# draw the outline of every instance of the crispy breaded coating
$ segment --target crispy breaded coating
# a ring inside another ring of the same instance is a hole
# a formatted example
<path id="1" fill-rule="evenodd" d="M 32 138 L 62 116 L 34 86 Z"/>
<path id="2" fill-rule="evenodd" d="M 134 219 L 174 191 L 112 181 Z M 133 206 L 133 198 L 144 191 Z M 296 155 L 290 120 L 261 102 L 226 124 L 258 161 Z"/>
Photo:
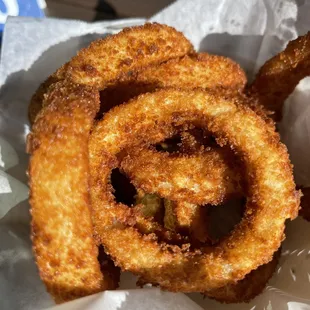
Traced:
<path id="1" fill-rule="evenodd" d="M 153 84 L 156 88 L 173 87 L 177 87 L 187 89 L 201 88 L 206 89 L 228 90 L 232 93 L 237 92 L 242 92 L 247 81 L 245 73 L 237 63 L 226 57 L 204 53 L 200 53 L 192 55 L 187 55 L 179 59 L 173 59 L 154 67 L 150 67 L 143 70 L 137 74 L 136 81 L 139 83 Z"/>
<path id="2" fill-rule="evenodd" d="M 145 212 L 149 211 L 149 206 L 139 204 L 132 209 L 134 216 L 133 227 L 137 228 L 140 233 L 146 234 L 150 237 L 151 235 L 153 240 L 161 241 L 173 244 L 178 244 L 180 245 L 188 242 L 188 238 L 186 236 L 182 236 L 177 232 L 167 229 L 161 225 L 156 221 L 154 217 L 145 215 Z"/>
<path id="3" fill-rule="evenodd" d="M 241 168 L 231 151 L 227 149 L 219 148 L 198 152 L 190 155 L 160 152 L 150 149 L 134 148 L 136 149 L 127 149 L 128 155 L 124 156 L 120 164 L 120 168 L 129 178 L 136 188 L 139 188 L 148 193 L 155 193 L 165 198 L 177 201 L 185 201 L 189 203 L 202 205 L 205 204 L 219 204 L 231 197 L 241 195 L 242 191 L 242 176 L 240 173 Z"/>
<path id="4" fill-rule="evenodd" d="M 200 53 L 185 56 L 180 58 L 174 58 L 158 65 L 149 66 L 140 70 L 124 81 L 120 81 L 108 87 L 101 92 L 101 112 L 104 113 L 108 111 L 113 107 L 121 104 L 143 93 L 152 92 L 157 89 L 164 88 L 175 87 L 187 89 L 201 88 L 206 89 L 217 89 L 223 91 L 228 95 L 232 95 L 243 91 L 246 83 L 246 77 L 245 73 L 238 64 L 234 62 L 229 58 L 215 55 L 210 55 L 206 53 Z"/>
<path id="5" fill-rule="evenodd" d="M 226 285 L 226 286 L 203 293 L 209 297 L 223 303 L 235 303 L 248 302 L 262 292 L 267 283 L 274 273 L 278 263 L 281 251 L 282 250 L 278 250 L 271 261 L 267 264 L 261 265 L 257 269 L 252 271 L 243 279 L 235 283 Z M 168 213 L 170 220 L 175 223 L 173 229 L 178 230 L 176 229 L 184 228 L 186 232 L 190 235 L 191 241 L 194 242 L 197 240 L 203 243 L 211 240 L 209 234 L 209 227 L 211 219 L 208 214 L 208 209 L 204 206 L 199 206 L 183 202 L 177 203 L 173 203 L 169 201 L 169 205 L 173 207 Z M 221 225 L 225 224 L 226 218 Z M 179 209 L 178 206 L 182 206 Z"/>
<path id="6" fill-rule="evenodd" d="M 210 240 L 208 233 L 208 221 L 207 206 L 201 206 L 183 201 L 179 202 L 173 202 L 175 213 L 176 223 L 176 227 L 177 231 L 182 232 L 187 235 L 188 235 L 190 239 L 193 244 L 205 243 Z"/>
<path id="7" fill-rule="evenodd" d="M 33 124 L 37 115 L 40 111 L 42 109 L 43 99 L 44 101 L 44 96 L 47 92 L 49 87 L 53 84 L 59 81 L 59 79 L 54 75 L 52 75 L 46 80 L 41 84 L 35 93 L 32 97 L 28 108 L 28 117 L 31 125 L 32 124 Z"/>
<path id="8" fill-rule="evenodd" d="M 118 34 L 94 41 L 88 47 L 83 49 L 67 63 L 60 68 L 43 83 L 40 86 L 32 98 L 30 104 L 28 113 L 31 125 L 34 122 L 36 115 L 41 108 L 44 94 L 50 85 L 60 80 L 66 80 L 81 84 L 93 86 L 101 90 L 109 86 L 117 85 L 122 81 L 134 81 L 136 72 L 148 66 L 156 65 L 172 58 L 177 58 L 194 52 L 193 48 L 190 42 L 185 38 L 183 34 L 168 26 L 155 23 L 148 23 L 144 25 L 129 28 L 125 28 Z"/>
<path id="9" fill-rule="evenodd" d="M 268 110 L 274 112 L 273 118 L 277 121 L 281 120 L 282 116 L 282 109 L 284 102 L 293 91 L 301 79 L 302 79 L 310 74 L 310 31 L 305 35 L 297 38 L 296 40 L 289 42 L 285 50 L 269 60 L 261 67 L 252 85 L 250 86 L 248 91 L 251 96 L 258 96 L 259 102 Z"/>
<path id="10" fill-rule="evenodd" d="M 200 153 L 204 151 L 205 150 L 210 150 L 212 146 L 213 147 L 218 147 L 216 143 L 211 134 L 207 131 L 200 128 L 194 127 L 180 133 L 181 143 L 180 142 L 180 147 L 179 149 L 181 154 L 188 154 L 190 155 L 197 152 Z"/>
<path id="11" fill-rule="evenodd" d="M 103 89 L 117 81 L 131 79 L 135 71 L 144 67 L 164 62 L 172 58 L 181 57 L 194 51 L 190 42 L 185 38 L 183 34 L 168 26 L 155 23 L 146 23 L 145 25 L 128 28 L 124 28 L 120 33 L 92 42 L 89 47 L 81 50 L 68 64 L 63 73 L 66 79 L 70 80 L 77 83 L 93 86 L 99 89 Z"/>
<path id="12" fill-rule="evenodd" d="M 129 270 L 138 275 L 146 282 L 157 284 L 170 291 L 197 292 L 205 292 L 241 280 L 251 271 L 272 260 L 274 252 L 278 250 L 284 237 L 285 220 L 297 217 L 300 194 L 295 188 L 291 166 L 286 148 L 279 140 L 279 135 L 260 117 L 252 110 L 241 103 L 239 98 L 227 98 L 218 94 L 202 91 L 161 90 L 154 93 L 144 94 L 124 105 L 116 107 L 106 114 L 102 120 L 97 123 L 92 132 L 89 144 L 91 184 L 91 195 L 93 203 L 93 221 L 97 235 L 113 259 L 123 270 Z M 111 162 L 117 161 L 117 155 L 126 149 L 142 143 L 158 143 L 173 134 L 172 125 L 180 125 L 194 121 L 214 134 L 221 145 L 228 144 L 245 164 L 245 174 L 248 184 L 246 209 L 244 217 L 231 233 L 214 247 L 202 247 L 197 252 L 175 246 L 168 246 L 141 234 L 127 223 L 133 214 L 130 209 L 116 203 L 111 192 L 105 189 L 112 169 Z"/>
<path id="13" fill-rule="evenodd" d="M 31 154 L 29 170 L 30 184 L 30 198 L 32 221 L 32 236 L 33 248 L 41 278 L 44 282 L 49 292 L 58 303 L 95 293 L 108 288 L 115 288 L 118 283 L 111 283 L 107 276 L 101 274 L 98 259 L 98 250 L 93 237 L 88 190 L 88 138 L 95 114 L 99 108 L 99 95 L 96 90 L 81 85 L 58 82 L 51 87 L 45 96 L 43 108 L 39 114 L 28 139 L 28 150 Z"/>
<path id="14" fill-rule="evenodd" d="M 268 282 L 274 273 L 278 264 L 281 252 L 279 249 L 275 254 L 272 260 L 268 263 L 260 266 L 255 270 L 251 271 L 243 280 L 241 280 L 234 284 L 230 284 L 226 286 L 206 292 L 205 291 L 205 295 L 220 302 L 225 303 L 235 303 L 248 302 L 254 298 L 258 295 L 262 293 Z"/>

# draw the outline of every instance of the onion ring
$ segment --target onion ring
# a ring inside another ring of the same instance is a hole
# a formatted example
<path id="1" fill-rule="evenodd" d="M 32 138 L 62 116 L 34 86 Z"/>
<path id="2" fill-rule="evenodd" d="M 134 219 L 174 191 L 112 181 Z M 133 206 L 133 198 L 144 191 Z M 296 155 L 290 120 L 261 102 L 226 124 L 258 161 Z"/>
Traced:
<path id="1" fill-rule="evenodd" d="M 237 63 L 226 57 L 204 53 L 200 53 L 192 55 L 186 55 L 180 59 L 172 59 L 155 67 L 149 67 L 139 72 L 136 77 L 136 82 L 140 84 L 154 85 L 155 88 L 178 87 L 184 89 L 192 89 L 197 88 L 218 90 L 225 91 L 229 93 L 237 93 L 243 91 L 247 80 L 245 73 Z"/>
<path id="2" fill-rule="evenodd" d="M 158 65 L 155 64 L 145 68 L 134 68 L 126 79 L 122 78 L 113 82 L 108 80 L 104 82 L 109 86 L 103 88 L 104 90 L 101 94 L 101 100 L 104 104 L 102 107 L 102 112 L 106 112 L 111 108 L 124 102 L 140 94 L 156 90 L 158 88 L 174 87 L 189 88 L 208 88 L 225 90 L 228 94 L 232 94 L 236 92 L 242 92 L 247 81 L 245 73 L 238 64 L 225 57 L 203 53 L 186 55 L 184 57 L 172 59 Z M 51 84 L 57 81 L 64 79 L 64 73 L 70 63 L 58 70 L 43 83 L 40 86 L 32 98 L 29 107 L 28 112 L 30 123 L 33 123 L 37 114 L 42 106 L 43 95 Z M 193 53 L 189 47 L 186 53 Z M 159 57 L 156 62 L 160 63 L 162 61 Z M 174 53 L 170 57 L 177 57 Z M 81 79 L 80 83 L 85 82 Z"/>
<path id="3" fill-rule="evenodd" d="M 269 60 L 261 67 L 253 83 L 249 88 L 249 94 L 252 96 L 257 96 L 260 102 L 267 110 L 274 111 L 273 118 L 277 121 L 281 120 L 282 116 L 282 108 L 285 100 L 293 91 L 301 79 L 305 78 L 306 76 L 310 75 L 310 31 L 306 35 L 299 37 L 295 40 L 289 42 L 285 50 Z"/>
<path id="4" fill-rule="evenodd" d="M 183 34 L 168 26 L 155 23 L 146 23 L 145 25 L 128 28 L 124 28 L 120 33 L 92 42 L 89 47 L 83 49 L 66 64 L 59 69 L 49 78 L 42 84 L 32 98 L 29 108 L 29 113 L 30 122 L 33 123 L 38 112 L 42 106 L 43 95 L 51 84 L 61 80 L 65 80 L 80 84 L 92 86 L 101 90 L 112 85 L 116 85 L 122 81 L 132 80 L 136 72 L 148 66 L 159 64 L 173 58 L 181 57 L 187 54 L 195 53 L 191 44 Z"/>
<path id="5" fill-rule="evenodd" d="M 168 290 L 190 292 L 194 291 L 205 292 L 242 279 L 252 270 L 270 261 L 284 237 L 285 219 L 295 218 L 298 212 L 300 193 L 295 190 L 291 166 L 285 146 L 279 142 L 279 137 L 254 111 L 239 103 L 237 98 L 224 98 L 219 95 L 202 91 L 162 90 L 154 93 L 142 95 L 127 104 L 112 109 L 94 128 L 89 142 L 91 183 L 91 195 L 93 210 L 93 219 L 95 230 L 106 250 L 122 269 L 131 271 L 149 283 L 155 283 Z M 111 170 L 118 164 L 117 155 L 124 149 L 143 143 L 156 143 L 173 134 L 173 125 L 182 125 L 187 122 L 194 122 L 202 128 L 206 127 L 215 136 L 222 145 L 228 143 L 244 159 L 248 181 L 248 193 L 245 216 L 241 222 L 228 237 L 221 241 L 217 247 L 202 248 L 201 252 L 185 252 L 177 246 L 167 248 L 148 238 L 143 238 L 137 230 L 127 224 L 130 219 L 130 209 L 121 204 L 117 204 L 109 190 L 108 181 Z M 122 228 L 116 223 L 122 223 Z"/>
<path id="6" fill-rule="evenodd" d="M 240 174 L 241 169 L 229 150 L 219 148 L 208 150 L 190 155 L 158 152 L 151 149 L 146 149 L 136 148 L 127 150 L 128 155 L 124 156 L 121 161 L 120 168 L 129 178 L 136 188 L 139 188 L 146 192 L 159 194 L 162 197 L 177 201 L 186 201 L 193 204 L 203 205 L 204 204 L 212 204 L 217 205 L 228 199 L 242 194 L 242 178 Z"/>
<path id="7" fill-rule="evenodd" d="M 98 259 L 98 250 L 94 240 L 90 211 L 90 203 L 88 195 L 88 157 L 87 146 L 89 134 L 96 113 L 99 108 L 99 96 L 97 91 L 88 87 L 60 82 L 51 86 L 45 97 L 44 106 L 37 118 L 27 142 L 28 150 L 32 155 L 29 169 L 30 181 L 30 199 L 32 219 L 32 237 L 33 247 L 40 273 L 40 277 L 45 283 L 48 290 L 57 302 L 62 302 L 101 291 L 108 287 L 112 288 L 117 286 L 109 276 L 101 274 Z"/>
<path id="8" fill-rule="evenodd" d="M 95 87 L 98 89 L 103 89 L 110 85 L 120 81 L 130 79 L 136 70 L 152 65 L 156 65 L 160 62 L 164 62 L 172 58 L 180 57 L 194 52 L 192 45 L 184 36 L 184 35 L 173 28 L 165 25 L 154 23 L 147 23 L 142 26 L 138 26 L 129 28 L 125 28 L 118 34 L 99 40 L 92 42 L 89 47 L 81 50 L 77 54 L 62 71 L 65 79 L 78 83 Z"/>
<path id="9" fill-rule="evenodd" d="M 248 302 L 261 293 L 272 276 L 273 275 L 278 264 L 281 251 L 279 249 L 275 254 L 273 258 L 269 263 L 259 266 L 258 269 L 251 271 L 244 279 L 239 281 L 235 284 L 230 284 L 226 286 L 216 289 L 207 292 L 205 295 L 220 302 L 225 303 L 233 303 Z"/>
<path id="10" fill-rule="evenodd" d="M 187 88 L 193 88 L 197 87 L 226 89 L 227 93 L 241 92 L 245 86 L 246 80 L 245 74 L 238 64 L 225 57 L 217 56 L 206 54 L 197 54 L 199 55 L 185 56 L 180 59 L 173 59 L 167 62 L 157 66 L 152 66 L 138 73 L 133 82 L 131 81 L 124 84 L 117 83 L 116 86 L 107 88 L 104 92 L 101 99 L 105 103 L 103 108 L 106 112 L 112 106 L 122 103 L 135 95 L 148 90 L 154 91 L 156 87 L 166 87 L 177 86 Z M 40 107 L 40 101 L 48 85 L 56 80 L 61 78 L 61 73 L 64 69 L 56 72 L 47 82 L 43 83 L 33 98 L 29 111 L 32 120 L 34 119 L 37 112 Z M 69 64 L 64 68 L 68 69 Z M 163 161 L 165 158 L 161 158 Z"/>

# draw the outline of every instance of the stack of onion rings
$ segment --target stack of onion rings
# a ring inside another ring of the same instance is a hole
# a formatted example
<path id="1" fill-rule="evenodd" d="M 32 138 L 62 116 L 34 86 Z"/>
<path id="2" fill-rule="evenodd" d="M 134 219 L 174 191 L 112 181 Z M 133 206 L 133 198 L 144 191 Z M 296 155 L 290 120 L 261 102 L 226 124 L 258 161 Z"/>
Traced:
<path id="1" fill-rule="evenodd" d="M 151 283 L 169 291 L 199 292 L 223 302 L 247 301 L 261 292 L 277 265 L 279 248 L 284 237 L 284 224 L 286 219 L 293 219 L 298 213 L 300 194 L 296 189 L 286 148 L 281 144 L 273 122 L 268 117 L 269 112 L 260 105 L 263 101 L 259 84 L 260 75 L 251 87 L 245 88 L 246 80 L 244 72 L 235 62 L 223 57 L 195 53 L 191 45 L 182 34 L 169 27 L 157 24 L 148 24 L 123 30 L 120 34 L 95 42 L 81 52 L 43 83 L 33 97 L 29 109 L 29 117 L 34 126 L 28 140 L 28 149 L 31 154 L 29 173 L 30 177 L 32 217 L 32 237 L 35 254 L 41 277 L 58 303 L 107 289 L 116 289 L 119 279 L 119 270 L 115 265 L 140 276 L 140 283 Z M 209 241 L 204 204 L 217 205 L 235 196 L 247 197 L 246 209 L 243 219 L 228 236 L 223 237 L 213 246 Z M 138 189 L 137 205 L 131 208 L 115 201 L 110 176 L 113 168 L 120 168 Z M 153 146 L 177 134 L 181 135 L 181 153 L 171 154 L 156 151 Z M 198 141 L 186 132 L 191 128 L 200 128 L 219 144 Z M 100 243 L 115 263 L 104 264 L 108 269 L 103 268 L 97 248 Z M 166 206 L 166 219 L 160 220 L 162 207 Z M 271 82 L 270 93 L 275 94 L 279 89 Z M 264 106 L 268 109 L 272 108 L 266 99 Z M 163 205 L 157 195 L 166 199 Z M 244 287 L 250 288 L 245 294 Z"/>

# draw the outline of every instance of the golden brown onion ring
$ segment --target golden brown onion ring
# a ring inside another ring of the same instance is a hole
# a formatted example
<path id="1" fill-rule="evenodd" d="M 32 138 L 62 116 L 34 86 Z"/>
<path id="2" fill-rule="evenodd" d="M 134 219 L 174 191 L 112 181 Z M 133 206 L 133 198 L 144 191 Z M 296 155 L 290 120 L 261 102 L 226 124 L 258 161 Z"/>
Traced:
<path id="1" fill-rule="evenodd" d="M 34 251 L 41 278 L 49 291 L 57 302 L 62 302 L 98 292 L 108 288 L 114 288 L 118 285 L 107 275 L 102 275 L 97 257 L 98 250 L 93 237 L 88 189 L 88 139 L 95 115 L 99 108 L 99 93 L 90 87 L 60 82 L 51 86 L 45 97 L 44 107 L 38 115 L 31 134 L 28 138 L 28 150 L 32 155 L 29 169 L 30 183 L 30 199 L 32 219 L 32 239 Z"/>
<path id="2" fill-rule="evenodd" d="M 179 59 L 173 59 L 157 66 L 152 66 L 140 72 L 132 81 L 123 83 L 117 83 L 116 86 L 109 87 L 102 93 L 101 98 L 103 105 L 103 111 L 107 111 L 110 107 L 123 102 L 140 93 L 148 91 L 153 91 L 158 87 L 167 87 L 176 86 L 184 88 L 195 88 L 200 87 L 204 88 L 223 89 L 228 93 L 241 92 L 245 86 L 246 80 L 245 74 L 238 64 L 225 57 L 212 55 L 202 53 L 197 55 L 185 56 Z M 56 80 L 61 78 L 61 72 L 68 69 L 69 63 L 64 68 L 59 70 L 42 85 L 32 99 L 32 102 L 29 108 L 30 118 L 33 120 L 40 107 L 40 101 L 47 87 Z M 160 161 L 166 158 L 159 158 Z"/>
<path id="3" fill-rule="evenodd" d="M 273 118 L 277 121 L 281 120 L 282 116 L 282 110 L 285 99 L 291 94 L 299 82 L 301 80 L 310 74 L 310 31 L 305 35 L 297 38 L 296 40 L 289 42 L 285 50 L 269 60 L 262 66 L 249 90 L 249 94 L 252 96 L 257 96 L 261 105 L 263 105 L 268 110 L 274 112 Z"/>
<path id="4" fill-rule="evenodd" d="M 268 263 L 260 266 L 255 270 L 252 271 L 243 279 L 234 284 L 230 284 L 226 286 L 206 292 L 205 295 L 220 302 L 225 303 L 235 303 L 248 302 L 254 298 L 258 295 L 262 293 L 268 282 L 274 273 L 278 264 L 281 251 L 282 250 L 278 250 L 275 254 L 272 260 Z"/>
<path id="5" fill-rule="evenodd" d="M 189 155 L 161 152 L 150 149 L 132 148 L 134 149 L 127 149 L 127 155 L 123 157 L 120 164 L 120 168 L 129 178 L 136 188 L 139 188 L 148 193 L 155 193 L 167 199 L 178 201 L 186 201 L 189 203 L 201 205 L 206 204 L 212 204 L 217 205 L 228 199 L 242 194 L 242 175 L 240 174 L 241 168 L 236 159 L 230 150 L 222 148 L 216 148 L 199 152 Z"/>
<path id="6" fill-rule="evenodd" d="M 66 64 L 59 69 L 41 85 L 31 100 L 29 108 L 29 114 L 30 122 L 33 123 L 38 112 L 41 108 L 44 94 L 50 85 L 55 82 L 61 80 L 67 80 L 75 83 L 92 86 L 101 90 L 112 85 L 117 85 L 122 81 L 133 81 L 136 72 L 148 66 L 157 65 L 170 59 L 180 57 L 194 52 L 193 48 L 190 42 L 185 38 L 183 34 L 168 26 L 155 23 L 148 23 L 144 25 L 128 28 L 124 28 L 120 33 L 92 42 L 89 47 L 83 49 Z"/>
<path id="7" fill-rule="evenodd" d="M 273 255 L 284 238 L 285 219 L 297 217 L 300 193 L 296 191 L 286 147 L 280 143 L 278 134 L 274 131 L 253 111 L 238 101 L 243 99 L 226 98 L 216 94 L 199 91 L 162 90 L 154 93 L 142 95 L 126 104 L 115 108 L 105 115 L 104 119 L 95 126 L 89 142 L 91 182 L 91 194 L 93 205 L 93 222 L 98 236 L 108 252 L 122 269 L 131 271 L 141 276 L 144 281 L 157 284 L 170 291 L 203 292 L 218 288 L 242 279 L 252 270 L 272 260 Z M 143 143 L 151 144 L 160 142 L 173 134 L 173 126 L 182 125 L 192 121 L 199 127 L 206 128 L 217 137 L 218 142 L 223 145 L 227 143 L 239 154 L 244 162 L 248 186 L 248 191 L 245 215 L 229 236 L 225 238 L 215 247 L 207 247 L 195 252 L 175 246 L 167 246 L 140 234 L 136 229 L 127 224 L 134 215 L 128 207 L 116 203 L 109 189 L 108 182 L 111 170 L 118 165 L 117 155 L 125 149 Z"/>
<path id="8" fill-rule="evenodd" d="M 136 77 L 136 83 L 143 84 L 152 85 L 156 88 L 176 87 L 184 89 L 192 89 L 197 88 L 227 91 L 227 93 L 237 93 L 243 91 L 247 80 L 245 73 L 237 63 L 226 57 L 204 53 L 199 53 L 192 55 L 187 55 L 179 59 L 172 59 L 155 67 L 149 67 L 139 72 Z"/>
<path id="9" fill-rule="evenodd" d="M 165 25 L 154 23 L 147 23 L 142 26 L 138 26 L 129 28 L 125 28 L 119 33 L 91 43 L 89 47 L 81 50 L 71 60 L 62 71 L 64 78 L 77 83 L 93 86 L 99 89 L 103 89 L 110 85 L 115 84 L 115 81 L 130 80 L 135 71 L 148 66 L 153 65 L 194 52 L 193 48 L 190 42 L 186 39 L 182 33 L 171 27 Z"/>

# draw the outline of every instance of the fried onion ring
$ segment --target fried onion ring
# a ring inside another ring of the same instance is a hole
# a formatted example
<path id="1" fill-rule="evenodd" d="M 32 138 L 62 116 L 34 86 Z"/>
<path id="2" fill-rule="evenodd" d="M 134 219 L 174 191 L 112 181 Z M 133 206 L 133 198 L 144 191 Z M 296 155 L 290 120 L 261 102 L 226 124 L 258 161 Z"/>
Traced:
<path id="1" fill-rule="evenodd" d="M 142 95 L 126 104 L 112 109 L 94 128 L 89 141 L 91 185 L 90 189 L 93 209 L 93 222 L 97 236 L 104 245 L 106 250 L 123 270 L 129 270 L 138 275 L 145 281 L 159 285 L 163 288 L 171 291 L 196 292 L 205 292 L 241 280 L 252 270 L 272 260 L 274 252 L 279 248 L 284 236 L 285 219 L 294 219 L 298 213 L 300 193 L 295 190 L 291 166 L 285 146 L 280 143 L 278 134 L 272 130 L 255 112 L 238 102 L 238 98 L 226 98 L 216 94 L 199 91 L 162 90 L 154 93 Z M 229 236 L 225 238 L 215 247 L 204 247 L 195 252 L 175 246 L 167 246 L 140 234 L 134 227 L 130 227 L 128 223 L 133 215 L 130 209 L 124 205 L 116 203 L 109 189 L 108 182 L 111 170 L 118 165 L 117 155 L 126 148 L 145 143 L 157 143 L 173 134 L 173 126 L 182 124 L 192 122 L 208 130 L 217 137 L 218 142 L 222 145 L 228 143 L 244 162 L 248 184 L 248 192 L 245 216 Z"/>
<path id="2" fill-rule="evenodd" d="M 32 219 L 32 237 L 33 247 L 41 277 L 48 290 L 57 302 L 62 302 L 101 291 L 108 288 L 118 287 L 109 275 L 102 275 L 97 257 L 98 250 L 93 237 L 88 190 L 88 154 L 87 147 L 89 134 L 96 113 L 99 108 L 99 97 L 98 92 L 89 87 L 73 84 L 58 83 L 51 86 L 49 92 L 45 95 L 44 107 L 38 115 L 31 134 L 28 138 L 28 150 L 32 155 L 29 169 L 30 181 L 30 199 Z"/>
<path id="3" fill-rule="evenodd" d="M 167 61 L 172 58 L 180 57 L 186 54 L 194 52 L 192 45 L 184 36 L 184 35 L 173 28 L 165 25 L 154 23 L 147 23 L 142 26 L 138 26 L 129 28 L 125 28 L 118 34 L 99 40 L 92 42 L 89 47 L 80 50 L 76 56 L 72 58 L 68 65 L 63 70 L 64 78 L 77 83 L 93 86 L 99 89 L 103 89 L 110 85 L 120 81 L 130 79 L 136 70 L 152 65 Z"/>
<path id="4" fill-rule="evenodd" d="M 146 192 L 159 194 L 162 197 L 177 201 L 186 201 L 193 204 L 203 205 L 204 204 L 212 204 L 217 205 L 230 198 L 241 195 L 242 191 L 242 178 L 240 174 L 241 169 L 230 150 L 220 148 L 216 148 L 196 153 L 189 155 L 160 152 L 150 149 L 134 148 L 136 149 L 127 149 L 128 155 L 124 156 L 119 167 L 129 178 L 136 188 L 139 188 Z"/>
<path id="5" fill-rule="evenodd" d="M 269 60 L 262 66 L 249 90 L 249 94 L 252 96 L 256 96 L 259 98 L 259 102 L 269 111 L 274 111 L 273 118 L 277 121 L 281 120 L 282 116 L 282 109 L 284 102 L 293 91 L 299 82 L 301 80 L 310 74 L 310 31 L 305 35 L 297 38 L 296 40 L 289 42 L 285 50 Z"/>
<path id="6" fill-rule="evenodd" d="M 102 109 L 106 111 L 112 106 L 119 104 L 140 93 L 148 91 L 153 91 L 159 87 L 166 87 L 177 86 L 185 88 L 193 88 L 200 87 L 204 88 L 223 89 L 228 93 L 241 92 L 245 86 L 246 78 L 244 71 L 240 67 L 240 66 L 228 58 L 220 56 L 211 55 L 204 53 L 190 56 L 185 56 L 179 59 L 173 59 L 167 62 L 157 66 L 151 66 L 136 75 L 134 82 L 117 83 L 116 86 L 109 87 L 101 94 L 101 100 L 104 104 Z M 40 101 L 47 87 L 56 80 L 61 78 L 61 72 L 65 70 L 60 69 L 44 83 L 42 85 L 32 99 L 32 103 L 29 109 L 30 119 L 34 119 L 36 114 L 40 108 Z M 161 161 L 166 158 L 160 158 Z M 68 68 L 69 64 L 64 68 Z M 150 227 L 150 223 L 146 226 Z"/>
<path id="7" fill-rule="evenodd" d="M 282 250 L 278 250 L 275 254 L 272 260 L 268 263 L 260 266 L 255 270 L 251 271 L 245 278 L 239 281 L 235 284 L 230 284 L 226 286 L 216 289 L 207 292 L 205 295 L 220 302 L 225 303 L 233 303 L 248 302 L 261 293 L 265 289 L 266 285 L 274 273 L 278 264 L 281 251 Z"/>
<path id="8" fill-rule="evenodd" d="M 192 55 L 187 55 L 179 59 L 173 59 L 154 67 L 149 67 L 139 72 L 136 78 L 137 83 L 142 84 L 150 84 L 157 88 L 176 87 L 187 89 L 192 89 L 196 88 L 224 90 L 231 93 L 243 92 L 247 79 L 245 73 L 237 63 L 226 57 L 204 53 L 199 53 Z"/>
<path id="9" fill-rule="evenodd" d="M 136 72 L 148 66 L 157 65 L 170 59 L 185 56 L 183 55 L 194 53 L 191 43 L 185 38 L 183 34 L 171 27 L 155 23 L 146 23 L 145 25 L 128 28 L 125 28 L 118 34 L 94 41 L 90 46 L 79 51 L 77 55 L 59 69 L 39 87 L 37 91 L 32 98 L 29 108 L 29 114 L 30 122 L 33 123 L 38 112 L 41 108 L 44 93 L 52 83 L 61 80 L 65 80 L 80 84 L 92 86 L 102 90 L 111 85 L 116 85 L 122 81 L 133 80 Z"/>

